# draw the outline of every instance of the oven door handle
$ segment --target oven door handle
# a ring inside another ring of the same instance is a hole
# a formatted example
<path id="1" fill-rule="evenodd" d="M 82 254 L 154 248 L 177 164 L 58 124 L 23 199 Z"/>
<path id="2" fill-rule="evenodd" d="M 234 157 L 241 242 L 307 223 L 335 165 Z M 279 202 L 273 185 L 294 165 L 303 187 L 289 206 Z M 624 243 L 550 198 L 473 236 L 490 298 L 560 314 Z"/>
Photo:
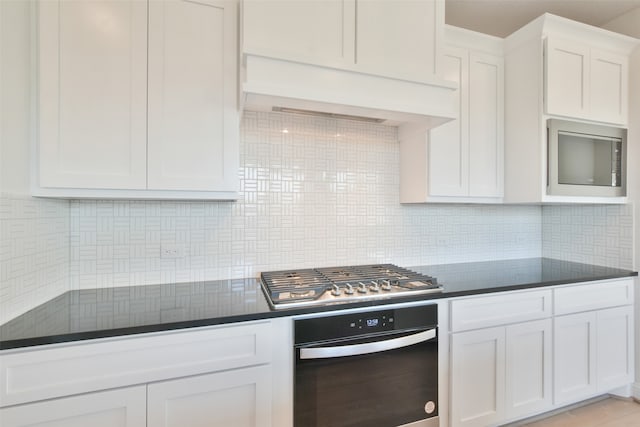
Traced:
<path id="1" fill-rule="evenodd" d="M 430 340 L 436 337 L 436 329 L 430 329 L 425 331 L 410 335 L 392 339 L 352 345 L 328 347 L 320 347 L 300 348 L 300 359 L 315 359 L 339 357 L 360 355 L 385 351 L 406 347 Z"/>

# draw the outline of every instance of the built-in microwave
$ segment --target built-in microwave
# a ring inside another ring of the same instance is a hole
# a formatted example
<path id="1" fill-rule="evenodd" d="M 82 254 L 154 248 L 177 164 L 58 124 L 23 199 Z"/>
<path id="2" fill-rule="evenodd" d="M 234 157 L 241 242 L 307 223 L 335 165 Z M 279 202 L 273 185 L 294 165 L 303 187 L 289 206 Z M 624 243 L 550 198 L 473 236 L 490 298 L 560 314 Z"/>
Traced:
<path id="1" fill-rule="evenodd" d="M 626 183 L 627 129 L 621 128 L 555 119 L 547 119 L 548 147 L 547 194 L 564 196 L 599 197 L 623 197 L 627 194 Z"/>

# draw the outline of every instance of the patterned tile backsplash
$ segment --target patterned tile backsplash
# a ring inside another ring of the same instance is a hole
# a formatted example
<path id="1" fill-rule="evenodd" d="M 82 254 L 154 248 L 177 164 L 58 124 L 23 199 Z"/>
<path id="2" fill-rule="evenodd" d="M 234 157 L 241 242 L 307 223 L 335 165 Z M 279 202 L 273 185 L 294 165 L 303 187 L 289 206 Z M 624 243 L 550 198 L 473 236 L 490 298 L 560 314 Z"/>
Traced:
<path id="1" fill-rule="evenodd" d="M 542 211 L 542 256 L 577 262 L 629 269 L 633 269 L 633 205 L 622 205 L 559 206 L 543 206 Z"/>
<path id="2" fill-rule="evenodd" d="M 541 256 L 541 208 L 535 206 L 399 205 L 399 150 L 396 127 L 278 113 L 244 112 L 241 132 L 241 193 L 238 202 L 71 201 L 71 277 L 74 289 L 248 277 L 255 276 L 261 271 L 290 268 L 385 262 L 413 265 Z M 176 258 L 162 257 L 163 249 L 177 249 L 183 256 Z"/>
<path id="3" fill-rule="evenodd" d="M 0 324 L 52 298 L 69 289 L 69 202 L 64 200 L 55 200 L 39 199 L 12 194 L 2 193 L 0 197 Z"/>
<path id="4" fill-rule="evenodd" d="M 274 113 L 245 112 L 241 129 L 241 190 L 238 202 L 115 201 L 95 200 L 50 200 L 3 194 L 0 198 L 0 223 L 2 235 L 0 250 L 0 324 L 67 290 L 251 277 L 268 270 L 367 263 L 389 262 L 409 266 L 542 256 L 632 269 L 632 206 L 406 205 L 399 204 L 399 148 L 396 128 L 348 121 Z M 177 252 L 177 258 L 162 256 L 166 252 Z"/>

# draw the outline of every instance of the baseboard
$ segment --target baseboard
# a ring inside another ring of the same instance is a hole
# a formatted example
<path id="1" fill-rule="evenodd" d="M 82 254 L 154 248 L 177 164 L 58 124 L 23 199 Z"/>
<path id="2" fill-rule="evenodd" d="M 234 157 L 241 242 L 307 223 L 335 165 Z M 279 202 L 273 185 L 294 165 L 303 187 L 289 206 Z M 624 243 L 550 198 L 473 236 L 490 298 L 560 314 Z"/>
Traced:
<path id="1" fill-rule="evenodd" d="M 634 383 L 633 383 L 631 388 L 632 393 L 631 394 L 634 399 L 638 401 L 640 401 L 640 383 L 636 382 Z"/>

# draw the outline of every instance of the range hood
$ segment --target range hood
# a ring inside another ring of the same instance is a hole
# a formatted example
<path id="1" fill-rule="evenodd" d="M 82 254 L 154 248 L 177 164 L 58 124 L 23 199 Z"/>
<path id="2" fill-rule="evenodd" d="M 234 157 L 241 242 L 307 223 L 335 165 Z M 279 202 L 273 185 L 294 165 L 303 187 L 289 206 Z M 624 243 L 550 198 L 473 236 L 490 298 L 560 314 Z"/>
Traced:
<path id="1" fill-rule="evenodd" d="M 242 102 L 244 109 L 258 111 L 282 111 L 377 122 L 395 126 L 411 125 L 410 127 L 426 130 L 440 125 L 458 117 L 455 101 L 456 84 L 445 80 L 435 79 L 417 82 L 301 63 L 257 55 L 245 54 L 243 62 Z"/>

